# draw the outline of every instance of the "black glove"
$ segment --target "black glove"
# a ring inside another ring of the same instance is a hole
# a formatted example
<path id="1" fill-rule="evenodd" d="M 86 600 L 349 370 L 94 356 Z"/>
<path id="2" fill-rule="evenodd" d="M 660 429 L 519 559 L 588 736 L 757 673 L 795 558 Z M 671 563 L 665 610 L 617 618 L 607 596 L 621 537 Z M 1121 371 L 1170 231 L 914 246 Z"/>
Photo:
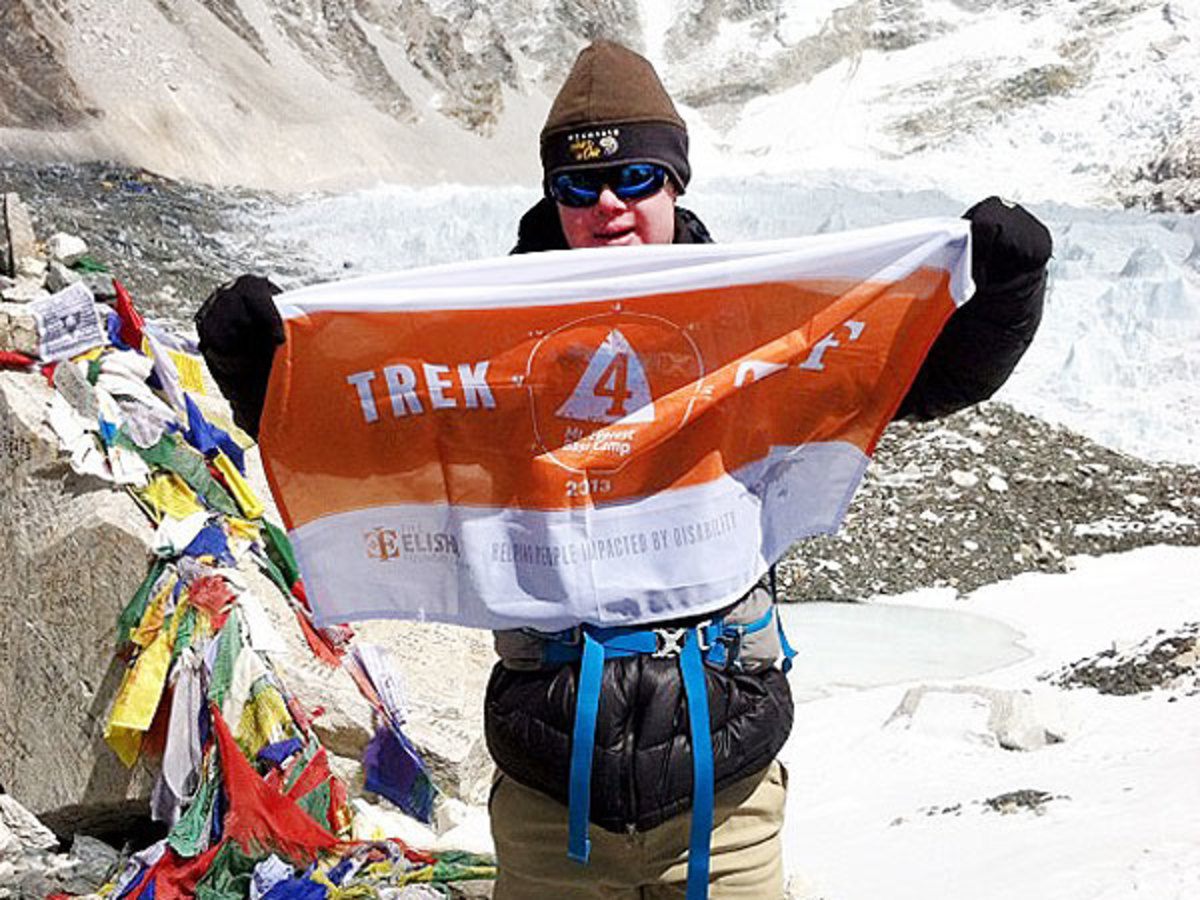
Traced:
<path id="1" fill-rule="evenodd" d="M 273 299 L 281 290 L 265 277 L 244 275 L 219 288 L 206 299 L 195 316 L 200 349 L 212 374 L 231 406 L 235 423 L 256 439 L 275 349 L 284 342 L 283 324 Z"/>
<path id="2" fill-rule="evenodd" d="M 996 285 L 1003 284 L 1028 273 L 1039 272 L 1046 266 L 1052 251 L 1052 239 L 1049 231 L 1040 221 L 1018 204 L 1010 204 L 994 196 L 973 205 L 962 217 L 970 221 L 973 247 L 972 276 L 979 292 Z"/>
<path id="3" fill-rule="evenodd" d="M 1028 347 L 1041 320 L 1046 281 L 1046 266 L 1052 251 L 1051 234 L 1041 222 L 1022 207 L 991 196 L 971 207 L 963 216 L 971 222 L 972 246 L 972 276 L 977 288 L 973 297 L 952 314 L 927 356 L 896 416 L 926 420 L 943 416 L 989 398 L 1005 382 Z"/>

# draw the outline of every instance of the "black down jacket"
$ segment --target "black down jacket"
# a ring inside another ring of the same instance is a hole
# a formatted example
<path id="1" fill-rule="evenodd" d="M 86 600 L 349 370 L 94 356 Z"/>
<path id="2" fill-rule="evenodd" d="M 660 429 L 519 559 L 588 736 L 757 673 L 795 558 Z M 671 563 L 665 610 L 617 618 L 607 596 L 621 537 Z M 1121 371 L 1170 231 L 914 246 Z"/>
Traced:
<path id="1" fill-rule="evenodd" d="M 897 413 L 922 419 L 943 416 L 990 396 L 1003 383 L 1030 342 L 1040 320 L 1050 242 L 1048 232 L 1031 215 L 992 198 L 966 213 L 974 221 L 976 297 L 953 314 Z M 647 830 L 690 808 L 693 789 L 691 750 L 686 703 L 677 660 L 636 656 L 606 660 L 597 718 L 591 790 L 591 822 L 610 831 Z M 485 701 L 485 732 L 490 752 L 502 773 L 567 805 L 578 663 L 530 670 L 498 663 L 492 672 Z M 768 766 L 785 742 L 793 722 L 793 703 L 785 676 L 776 667 L 753 673 L 706 669 L 717 791 Z M 567 248 L 553 202 L 543 199 L 522 217 L 515 253 Z M 706 243 L 712 240 L 699 218 L 687 210 L 677 208 L 675 243 Z M 1009 265 L 986 272 L 985 261 L 998 254 Z M 993 238 L 1006 226 L 1017 251 Z M 693 619 L 663 625 L 693 625 Z"/>

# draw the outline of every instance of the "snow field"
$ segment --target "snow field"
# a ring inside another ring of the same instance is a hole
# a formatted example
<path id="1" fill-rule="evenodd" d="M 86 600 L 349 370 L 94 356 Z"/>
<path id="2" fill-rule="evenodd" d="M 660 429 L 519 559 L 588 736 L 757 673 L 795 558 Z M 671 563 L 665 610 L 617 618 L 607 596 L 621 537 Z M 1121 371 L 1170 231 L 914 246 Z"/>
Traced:
<path id="1" fill-rule="evenodd" d="M 1190 897 L 1200 888 L 1200 777 L 1195 766 L 1200 740 L 1200 697 L 1159 692 L 1108 697 L 1087 689 L 1063 691 L 1036 678 L 1113 645 L 1136 641 L 1200 617 L 1194 578 L 1200 570 L 1200 548 L 1151 547 L 1121 555 L 1079 559 L 1077 571 L 1064 575 L 1027 574 L 956 601 L 950 592 L 932 591 L 886 599 L 887 606 L 917 605 L 961 613 L 963 609 L 1021 630 L 1017 643 L 1031 654 L 1022 661 L 960 677 L 845 688 L 826 697 L 798 703 L 793 734 L 781 756 L 791 773 L 785 835 L 785 861 L 794 897 L 830 900 L 1029 897 L 1045 900 Z M 987 741 L 987 708 L 971 694 L 927 694 L 909 728 L 902 719 L 887 724 L 908 688 L 919 684 L 1028 689 L 1061 706 L 1066 740 L 1034 751 L 1004 750 Z M 1039 810 L 1019 807 L 1001 814 L 983 801 L 1020 789 L 1050 794 Z M 838 648 L 848 658 L 870 653 L 888 659 L 893 649 L 886 643 L 843 643 Z M 926 617 L 926 649 L 932 658 L 946 651 L 946 633 Z M 910 646 L 889 675 L 901 680 L 913 657 Z M 981 630 L 981 653 L 998 651 L 993 630 Z M 870 607 L 846 606 L 848 618 Z"/>

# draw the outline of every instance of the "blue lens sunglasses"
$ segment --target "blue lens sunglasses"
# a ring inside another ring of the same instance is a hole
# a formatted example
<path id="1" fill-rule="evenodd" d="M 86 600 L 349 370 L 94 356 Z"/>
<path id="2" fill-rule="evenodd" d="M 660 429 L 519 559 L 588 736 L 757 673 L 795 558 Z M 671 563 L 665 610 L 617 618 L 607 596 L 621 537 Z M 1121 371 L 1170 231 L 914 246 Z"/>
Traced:
<path id="1" fill-rule="evenodd" d="M 559 204 L 574 208 L 585 208 L 596 204 L 604 187 L 608 186 L 621 201 L 635 201 L 651 196 L 662 189 L 668 175 L 662 166 L 646 163 L 632 163 L 605 169 L 559 173 L 551 178 L 549 185 L 551 195 Z"/>

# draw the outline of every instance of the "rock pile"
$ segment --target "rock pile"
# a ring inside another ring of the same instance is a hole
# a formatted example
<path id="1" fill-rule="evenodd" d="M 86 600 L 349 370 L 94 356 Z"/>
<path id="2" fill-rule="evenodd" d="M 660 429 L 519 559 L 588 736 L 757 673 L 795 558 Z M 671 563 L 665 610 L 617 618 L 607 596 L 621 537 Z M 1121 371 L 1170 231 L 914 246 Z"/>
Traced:
<path id="1" fill-rule="evenodd" d="M 40 897 L 63 893 L 83 894 L 95 891 L 116 871 L 120 858 L 119 853 L 101 841 L 81 835 L 75 836 L 68 853 L 59 853 L 59 839 L 12 797 L 0 792 L 0 900 Z"/>
<path id="2" fill-rule="evenodd" d="M 291 272 L 287 256 L 267 262 L 261 258 L 262 236 L 277 198 L 241 190 L 217 188 L 177 181 L 139 169 L 108 163 L 40 165 L 10 161 L 0 162 L 0 192 L 18 193 L 27 207 L 33 227 L 43 236 L 61 232 L 86 236 L 92 258 L 119 261 L 121 278 L 147 314 L 184 322 L 201 299 L 230 277 L 249 271 L 269 271 L 279 277 Z M 107 284 L 99 278 L 91 286 L 103 293 Z"/>
<path id="3" fill-rule="evenodd" d="M 1200 120 L 1180 129 L 1165 141 L 1161 153 L 1149 163 L 1135 170 L 1128 185 L 1120 190 L 1120 198 L 1127 207 L 1138 206 L 1157 212 L 1171 212 L 1192 213 L 1200 212 Z"/>
<path id="4" fill-rule="evenodd" d="M 989 402 L 931 424 L 895 423 L 884 432 L 873 461 L 838 533 L 800 543 L 780 566 L 780 580 L 790 600 L 848 600 L 927 587 L 950 587 L 961 593 L 1029 571 L 1061 572 L 1069 569 L 1072 555 L 1118 552 L 1154 543 L 1200 545 L 1200 467 L 1151 463 L 1107 449 L 1079 435 L 1018 412 L 1001 403 Z"/>
<path id="5" fill-rule="evenodd" d="M 1160 691 L 1193 695 L 1200 693 L 1200 623 L 1189 623 L 1170 633 L 1162 631 L 1130 646 L 1106 648 L 1089 657 L 1073 662 L 1057 672 L 1043 676 L 1049 682 L 1068 688 L 1090 688 L 1102 694 L 1122 696 Z"/>
<path id="6" fill-rule="evenodd" d="M 108 272 L 88 256 L 88 246 L 79 236 L 58 231 L 42 244 L 36 240 L 29 211 L 18 193 L 8 192 L 0 196 L 0 299 L 7 303 L 25 303 L 44 298 L 72 284 L 83 282 L 97 299 L 113 299 L 115 295 Z"/>

